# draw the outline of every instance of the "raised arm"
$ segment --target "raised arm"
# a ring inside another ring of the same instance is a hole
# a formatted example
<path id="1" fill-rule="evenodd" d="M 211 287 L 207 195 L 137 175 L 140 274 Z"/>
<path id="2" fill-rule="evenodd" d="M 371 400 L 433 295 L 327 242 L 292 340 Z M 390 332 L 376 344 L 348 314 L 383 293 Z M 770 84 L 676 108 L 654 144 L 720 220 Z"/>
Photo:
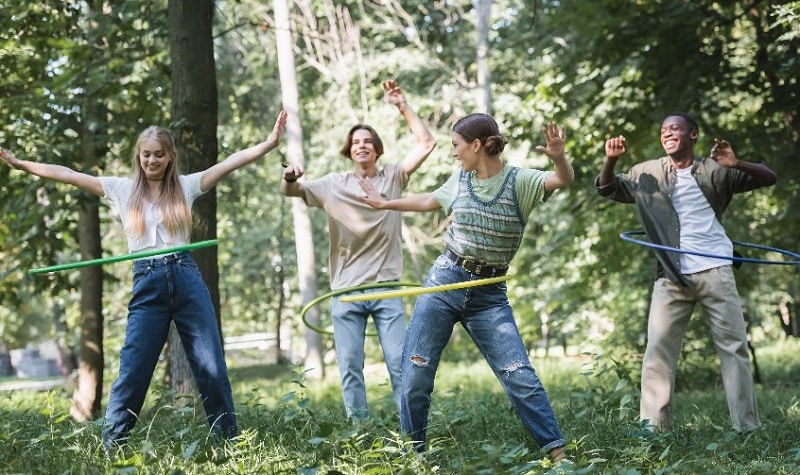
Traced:
<path id="1" fill-rule="evenodd" d="M 401 165 L 406 173 L 410 175 L 419 168 L 436 146 L 436 142 L 433 136 L 425 125 L 415 112 L 408 104 L 402 91 L 394 80 L 383 81 L 382 86 L 385 92 L 385 97 L 387 101 L 395 105 L 404 117 L 410 128 L 415 140 L 415 145 L 409 152 L 402 161 Z"/>
<path id="2" fill-rule="evenodd" d="M 5 162 L 13 168 L 44 178 L 76 186 L 88 192 L 98 196 L 104 196 L 104 191 L 100 181 L 97 177 L 80 172 L 64 166 L 30 161 L 18 159 L 10 152 L 4 149 L 0 148 L 0 155 Z"/>
<path id="3" fill-rule="evenodd" d="M 222 161 L 210 167 L 203 172 L 201 179 L 201 190 L 205 192 L 216 185 L 220 180 L 235 170 L 253 162 L 257 159 L 265 155 L 277 147 L 283 136 L 287 118 L 287 113 L 282 110 L 279 114 L 276 120 L 270 136 L 264 141 L 248 148 L 235 152 Z"/>
<path id="4" fill-rule="evenodd" d="M 378 209 L 404 211 L 432 211 L 441 209 L 441 205 L 434 199 L 433 193 L 411 195 L 392 200 L 385 200 L 369 181 L 368 179 L 359 178 L 358 182 L 365 194 L 363 201 L 372 207 Z"/>
<path id="5" fill-rule="evenodd" d="M 727 141 L 716 139 L 711 151 L 711 158 L 721 165 L 727 167 L 737 169 L 752 176 L 758 186 L 770 186 L 775 184 L 777 180 L 777 174 L 763 163 L 755 163 L 737 159 L 731 146 Z"/>
<path id="6" fill-rule="evenodd" d="M 608 139 L 605 144 L 606 160 L 597 181 L 597 186 L 604 186 L 608 185 L 614 181 L 616 163 L 620 156 L 626 152 L 626 140 L 624 136 L 621 135 Z"/>
<path id="7" fill-rule="evenodd" d="M 551 122 L 542 128 L 546 141 L 546 146 L 537 146 L 536 149 L 548 156 L 554 165 L 554 171 L 547 176 L 544 183 L 545 191 L 549 192 L 569 185 L 574 179 L 574 170 L 565 155 L 565 142 L 566 132 L 565 128 L 559 128 L 557 124 Z"/>

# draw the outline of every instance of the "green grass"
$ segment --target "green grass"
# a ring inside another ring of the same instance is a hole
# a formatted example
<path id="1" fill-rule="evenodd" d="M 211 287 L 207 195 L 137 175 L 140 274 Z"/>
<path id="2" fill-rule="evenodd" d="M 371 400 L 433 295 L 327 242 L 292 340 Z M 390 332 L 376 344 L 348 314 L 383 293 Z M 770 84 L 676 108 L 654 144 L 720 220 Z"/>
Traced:
<path id="1" fill-rule="evenodd" d="M 510 408 L 505 395 L 483 361 L 444 362 L 440 368 L 430 418 L 430 451 L 420 455 L 410 450 L 398 432 L 399 425 L 384 371 L 379 363 L 371 373 L 370 399 L 372 419 L 355 423 L 344 418 L 335 368 L 328 368 L 329 377 L 320 382 L 306 381 L 301 373 L 272 365 L 230 369 L 243 437 L 234 445 L 209 438 L 201 407 L 192 399 L 178 398 L 182 405 L 159 403 L 171 399 L 169 392 L 154 386 L 128 447 L 110 455 L 101 449 L 99 423 L 78 424 L 69 417 L 70 394 L 62 390 L 38 392 L 20 390 L 0 392 L 0 473 L 70 474 L 141 473 L 195 474 L 243 473 L 290 474 L 523 474 L 556 473 L 659 474 L 800 474 L 800 340 L 788 340 L 759 349 L 758 356 L 764 383 L 756 387 L 764 426 L 756 432 L 740 435 L 731 431 L 721 384 L 715 380 L 689 382 L 676 396 L 676 427 L 673 432 L 647 436 L 637 422 L 638 384 L 627 375 L 637 373 L 636 363 L 617 363 L 604 356 L 538 359 L 533 363 L 544 382 L 569 445 L 570 463 L 555 466 L 544 460 Z"/>

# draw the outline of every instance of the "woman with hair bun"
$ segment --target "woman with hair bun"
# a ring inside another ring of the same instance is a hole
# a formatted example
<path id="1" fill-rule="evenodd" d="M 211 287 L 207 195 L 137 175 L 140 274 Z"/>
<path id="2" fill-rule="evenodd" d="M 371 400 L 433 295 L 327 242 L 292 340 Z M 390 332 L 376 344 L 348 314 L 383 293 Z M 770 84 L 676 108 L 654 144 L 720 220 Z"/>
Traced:
<path id="1" fill-rule="evenodd" d="M 519 168 L 505 163 L 501 157 L 507 141 L 501 134 L 494 118 L 488 114 L 476 113 L 461 118 L 454 124 L 451 135 L 454 157 L 462 166 L 435 192 L 385 201 L 366 178 L 360 182 L 366 194 L 365 201 L 376 209 L 390 209 L 402 211 L 432 211 L 441 209 L 453 216 L 444 238 L 445 250 L 435 261 L 424 283 L 428 287 L 476 280 L 505 275 L 518 248 L 530 213 L 550 192 L 568 185 L 574 178 L 574 172 L 564 153 L 565 130 L 551 122 L 543 128 L 547 146 L 536 146 L 554 163 L 554 171 Z M 404 344 L 402 374 L 401 428 L 411 438 L 417 451 L 425 451 L 428 416 L 437 368 L 456 323 L 461 323 L 483 355 L 506 392 L 516 412 L 539 447 L 553 462 L 565 458 L 565 442 L 545 390 L 531 364 L 508 301 L 506 284 L 501 282 L 473 287 L 420 295 L 416 302 Z"/>

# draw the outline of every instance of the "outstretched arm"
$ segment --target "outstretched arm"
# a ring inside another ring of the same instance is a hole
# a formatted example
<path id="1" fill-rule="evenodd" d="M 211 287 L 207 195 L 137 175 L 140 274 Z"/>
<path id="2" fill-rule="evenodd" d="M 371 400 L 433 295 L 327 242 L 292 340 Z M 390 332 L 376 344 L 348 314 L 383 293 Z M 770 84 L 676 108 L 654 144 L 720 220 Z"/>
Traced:
<path id="1" fill-rule="evenodd" d="M 758 186 L 770 186 L 775 184 L 777 180 L 777 174 L 763 163 L 755 163 L 737 159 L 731 145 L 725 140 L 714 139 L 715 143 L 711 150 L 711 159 L 723 166 L 737 169 L 752 176 Z"/>
<path id="2" fill-rule="evenodd" d="M 549 174 L 545 179 L 544 185 L 546 193 L 567 186 L 574 180 L 574 171 L 571 165 L 565 156 L 565 143 L 566 131 L 564 127 L 559 128 L 557 124 L 551 122 L 543 128 L 547 146 L 537 146 L 536 149 L 548 156 L 554 165 L 554 172 Z"/>
<path id="3" fill-rule="evenodd" d="M 278 115 L 271 133 L 268 139 L 258 144 L 243 150 L 238 151 L 232 154 L 222 161 L 210 167 L 203 172 L 201 179 L 201 190 L 204 192 L 212 188 L 223 178 L 235 170 L 253 162 L 257 159 L 265 155 L 277 147 L 283 136 L 285 128 L 287 116 L 286 112 L 282 110 Z"/>
<path id="4" fill-rule="evenodd" d="M 408 104 L 402 91 L 394 80 L 389 80 L 382 83 L 387 101 L 395 105 L 403 115 L 410 128 L 415 139 L 415 144 L 400 164 L 409 176 L 422 164 L 436 146 L 436 142 L 433 136 L 425 125 L 415 112 Z"/>
<path id="5" fill-rule="evenodd" d="M 433 193 L 412 195 L 392 200 L 385 200 L 369 181 L 368 179 L 359 178 L 358 182 L 362 189 L 365 193 L 364 202 L 376 209 L 394 210 L 401 211 L 432 211 L 441 209 L 441 205 L 434 199 Z"/>
<path id="6" fill-rule="evenodd" d="M 10 152 L 4 149 L 0 148 L 0 155 L 5 162 L 13 168 L 44 178 L 76 186 L 88 192 L 98 196 L 104 196 L 104 191 L 98 177 L 75 171 L 75 170 L 64 166 L 30 161 L 18 159 Z"/>

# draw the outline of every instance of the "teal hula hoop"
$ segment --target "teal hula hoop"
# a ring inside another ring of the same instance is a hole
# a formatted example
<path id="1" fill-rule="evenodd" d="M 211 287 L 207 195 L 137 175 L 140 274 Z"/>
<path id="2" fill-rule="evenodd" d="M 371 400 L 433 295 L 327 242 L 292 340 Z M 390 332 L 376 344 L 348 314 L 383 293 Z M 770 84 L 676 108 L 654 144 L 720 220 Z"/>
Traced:
<path id="1" fill-rule="evenodd" d="M 332 291 L 317 297 L 306 304 L 301 311 L 301 318 L 304 324 L 310 329 L 321 334 L 333 335 L 333 332 L 315 325 L 309 322 L 306 316 L 309 310 L 318 304 L 323 301 L 340 295 L 362 290 L 367 290 L 379 288 L 394 287 L 419 287 L 423 284 L 415 282 L 393 282 L 384 282 L 365 284 Z M 377 336 L 373 333 L 367 333 L 366 336 Z"/>
<path id="2" fill-rule="evenodd" d="M 28 274 L 38 274 L 49 273 L 111 263 L 142 258 L 157 256 L 185 251 L 213 246 L 218 243 L 218 239 L 212 239 L 169 248 L 145 251 L 116 256 L 75 262 L 28 270 Z"/>

